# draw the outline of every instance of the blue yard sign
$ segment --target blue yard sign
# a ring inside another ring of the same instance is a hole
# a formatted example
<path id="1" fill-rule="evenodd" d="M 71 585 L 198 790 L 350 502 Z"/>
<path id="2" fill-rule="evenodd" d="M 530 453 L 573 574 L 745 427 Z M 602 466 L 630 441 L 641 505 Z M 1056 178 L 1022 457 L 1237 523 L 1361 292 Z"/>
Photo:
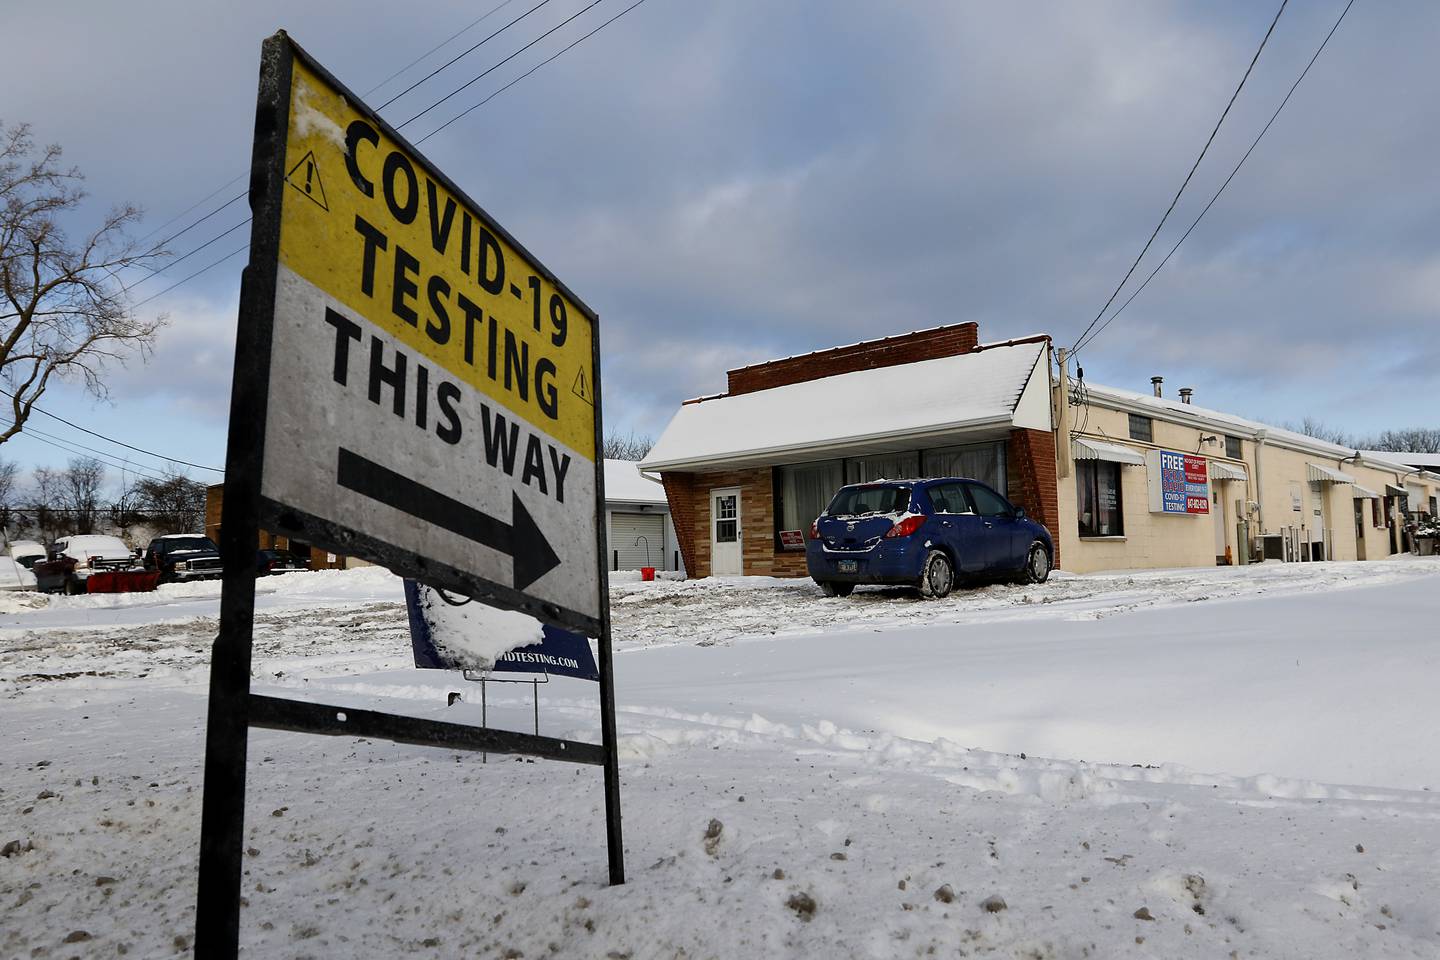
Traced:
<path id="1" fill-rule="evenodd" d="M 546 624 L 543 628 L 543 639 L 538 643 L 518 648 L 498 657 L 490 669 L 494 672 L 503 672 L 563 676 L 599 682 L 599 673 L 588 639 L 583 635 Z M 453 661 L 442 652 L 444 636 L 437 645 L 436 630 L 444 630 L 427 616 L 421 592 L 424 588 L 415 581 L 406 578 L 404 585 L 414 660 L 417 669 L 462 669 L 464 665 Z"/>

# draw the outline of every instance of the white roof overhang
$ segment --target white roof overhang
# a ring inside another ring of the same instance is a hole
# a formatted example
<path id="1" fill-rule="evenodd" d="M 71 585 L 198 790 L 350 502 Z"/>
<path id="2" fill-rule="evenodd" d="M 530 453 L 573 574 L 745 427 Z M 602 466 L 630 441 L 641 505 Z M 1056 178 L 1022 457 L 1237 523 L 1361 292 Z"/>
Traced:
<path id="1" fill-rule="evenodd" d="M 1075 438 L 1072 442 L 1072 450 L 1076 460 L 1099 460 L 1129 465 L 1145 465 L 1145 458 L 1141 452 L 1126 446 L 1085 438 Z"/>
<path id="2" fill-rule="evenodd" d="M 1355 483 L 1353 495 L 1354 499 L 1380 499 L 1380 495 L 1376 492 L 1367 487 Z"/>
<path id="3" fill-rule="evenodd" d="M 1307 479 L 1312 482 L 1350 484 L 1355 482 L 1354 478 L 1336 469 L 1307 462 Z"/>
<path id="4" fill-rule="evenodd" d="M 1244 466 L 1211 459 L 1208 466 L 1210 479 L 1221 481 L 1248 481 L 1248 475 Z"/>

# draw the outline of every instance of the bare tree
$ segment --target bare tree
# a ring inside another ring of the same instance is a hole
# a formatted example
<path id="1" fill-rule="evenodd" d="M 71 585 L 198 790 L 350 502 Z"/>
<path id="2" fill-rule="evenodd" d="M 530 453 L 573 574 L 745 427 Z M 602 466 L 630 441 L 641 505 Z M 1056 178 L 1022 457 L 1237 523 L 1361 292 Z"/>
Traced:
<path id="1" fill-rule="evenodd" d="M 1440 429 L 1432 428 L 1408 428 L 1383 431 L 1378 438 L 1369 442 L 1369 449 L 1391 452 L 1430 453 L 1440 453 Z"/>
<path id="2" fill-rule="evenodd" d="M 59 494 L 72 532 L 82 534 L 94 533 L 98 520 L 100 491 L 104 481 L 104 466 L 99 460 L 87 457 L 77 457 L 70 460 L 67 468 L 62 475 Z"/>
<path id="3" fill-rule="evenodd" d="M 18 464 L 13 461 L 0 461 L 0 509 L 8 509 L 14 506 L 14 502 L 18 492 L 17 486 Z"/>
<path id="4" fill-rule="evenodd" d="M 52 541 L 65 532 L 65 516 L 55 511 L 56 500 L 61 486 L 61 474 L 48 467 L 38 467 L 33 471 L 31 496 L 27 510 L 31 514 L 34 528 L 45 542 Z"/>
<path id="5" fill-rule="evenodd" d="M 142 479 L 136 482 L 134 509 L 149 523 L 161 532 L 199 532 L 203 530 L 206 495 L 206 486 L 188 477 L 182 472 L 168 474 L 162 479 Z"/>
<path id="6" fill-rule="evenodd" d="M 127 229 L 139 219 L 139 209 L 125 204 L 110 211 L 84 240 L 73 243 L 59 226 L 58 219 L 79 206 L 85 195 L 80 170 L 60 166 L 61 150 L 56 144 L 37 148 L 27 123 L 0 127 L 0 381 L 8 394 L 13 421 L 0 432 L 0 444 L 20 432 L 53 378 L 79 378 L 91 394 L 103 398 L 105 366 L 149 351 L 165 317 L 143 320 L 134 315 L 118 275 L 124 268 L 146 265 L 163 254 L 158 249 L 143 249 L 127 236 Z"/>
<path id="7" fill-rule="evenodd" d="M 654 440 L 648 435 L 636 435 L 633 430 L 623 435 L 616 431 L 606 432 L 602 446 L 604 458 L 631 461 L 641 461 L 654 446 Z"/>
<path id="8" fill-rule="evenodd" d="M 17 486 L 18 464 L 13 461 L 0 461 L 0 525 L 8 541 L 12 522 L 16 518 L 12 515 L 17 493 Z"/>
<path id="9" fill-rule="evenodd" d="M 1292 422 L 1286 422 L 1281 425 L 1283 429 L 1303 434 L 1330 443 L 1353 448 L 1357 445 L 1353 436 L 1342 430 L 1331 426 L 1307 414 L 1298 425 Z"/>

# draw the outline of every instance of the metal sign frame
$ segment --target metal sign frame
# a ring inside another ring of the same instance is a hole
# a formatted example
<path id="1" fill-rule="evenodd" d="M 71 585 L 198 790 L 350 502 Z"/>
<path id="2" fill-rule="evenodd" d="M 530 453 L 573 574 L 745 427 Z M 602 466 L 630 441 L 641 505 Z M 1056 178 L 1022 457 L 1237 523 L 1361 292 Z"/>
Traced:
<path id="1" fill-rule="evenodd" d="M 597 545 L 604 544 L 604 486 L 598 317 L 497 222 L 357 96 L 280 30 L 262 44 L 249 198 L 253 216 L 249 262 L 242 275 L 220 537 L 224 569 L 219 631 L 212 650 L 207 721 L 195 944 L 196 957 L 235 957 L 238 950 L 248 732 L 251 727 L 330 735 L 387 739 L 400 743 L 517 754 L 603 766 L 609 877 L 612 885 L 624 882 L 613 686 L 607 565 L 602 549 L 597 549 L 598 619 L 535 598 L 260 496 L 268 401 L 293 68 L 297 60 L 341 93 L 352 107 L 399 146 L 577 306 L 591 323 L 591 373 L 594 420 Z M 334 552 L 361 556 L 428 584 L 458 592 L 492 606 L 523 611 L 547 623 L 579 631 L 599 640 L 601 745 L 252 694 L 250 688 L 255 590 L 254 554 L 262 526 Z"/>

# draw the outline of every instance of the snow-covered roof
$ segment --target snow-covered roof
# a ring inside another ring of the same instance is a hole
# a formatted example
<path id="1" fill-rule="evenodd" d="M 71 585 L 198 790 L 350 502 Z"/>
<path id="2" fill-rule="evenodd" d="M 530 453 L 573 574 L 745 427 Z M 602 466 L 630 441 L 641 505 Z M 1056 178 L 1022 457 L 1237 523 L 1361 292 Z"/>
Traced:
<path id="1" fill-rule="evenodd" d="M 901 438 L 917 441 L 972 427 L 1010 424 L 1022 394 L 1048 344 L 1043 340 L 988 346 L 975 352 L 835 375 L 820 379 L 683 404 L 641 466 L 647 470 L 708 466 L 793 455 L 802 455 Z"/>
<path id="2" fill-rule="evenodd" d="M 643 475 L 636 462 L 611 459 L 604 459 L 605 496 L 607 501 L 662 505 L 667 502 L 665 492 L 661 484 Z"/>
<path id="3" fill-rule="evenodd" d="M 1402 457 L 1411 455 L 1373 451 L 1360 451 L 1293 431 L 1177 400 L 1129 390 L 1086 382 L 1083 389 L 1089 399 L 1118 404 L 1120 409 L 1130 408 L 1151 411 L 1177 422 L 1194 422 L 1249 438 L 1263 432 L 1268 443 L 1338 459 L 1353 458 L 1358 452 L 1366 462 L 1375 467 L 1402 471 L 1410 469 Z"/>
<path id="4" fill-rule="evenodd" d="M 1415 468 L 1422 468 L 1428 471 L 1440 471 L 1440 453 L 1428 453 L 1366 450 L 1360 452 L 1368 458 L 1381 459 L 1399 462 Z"/>

